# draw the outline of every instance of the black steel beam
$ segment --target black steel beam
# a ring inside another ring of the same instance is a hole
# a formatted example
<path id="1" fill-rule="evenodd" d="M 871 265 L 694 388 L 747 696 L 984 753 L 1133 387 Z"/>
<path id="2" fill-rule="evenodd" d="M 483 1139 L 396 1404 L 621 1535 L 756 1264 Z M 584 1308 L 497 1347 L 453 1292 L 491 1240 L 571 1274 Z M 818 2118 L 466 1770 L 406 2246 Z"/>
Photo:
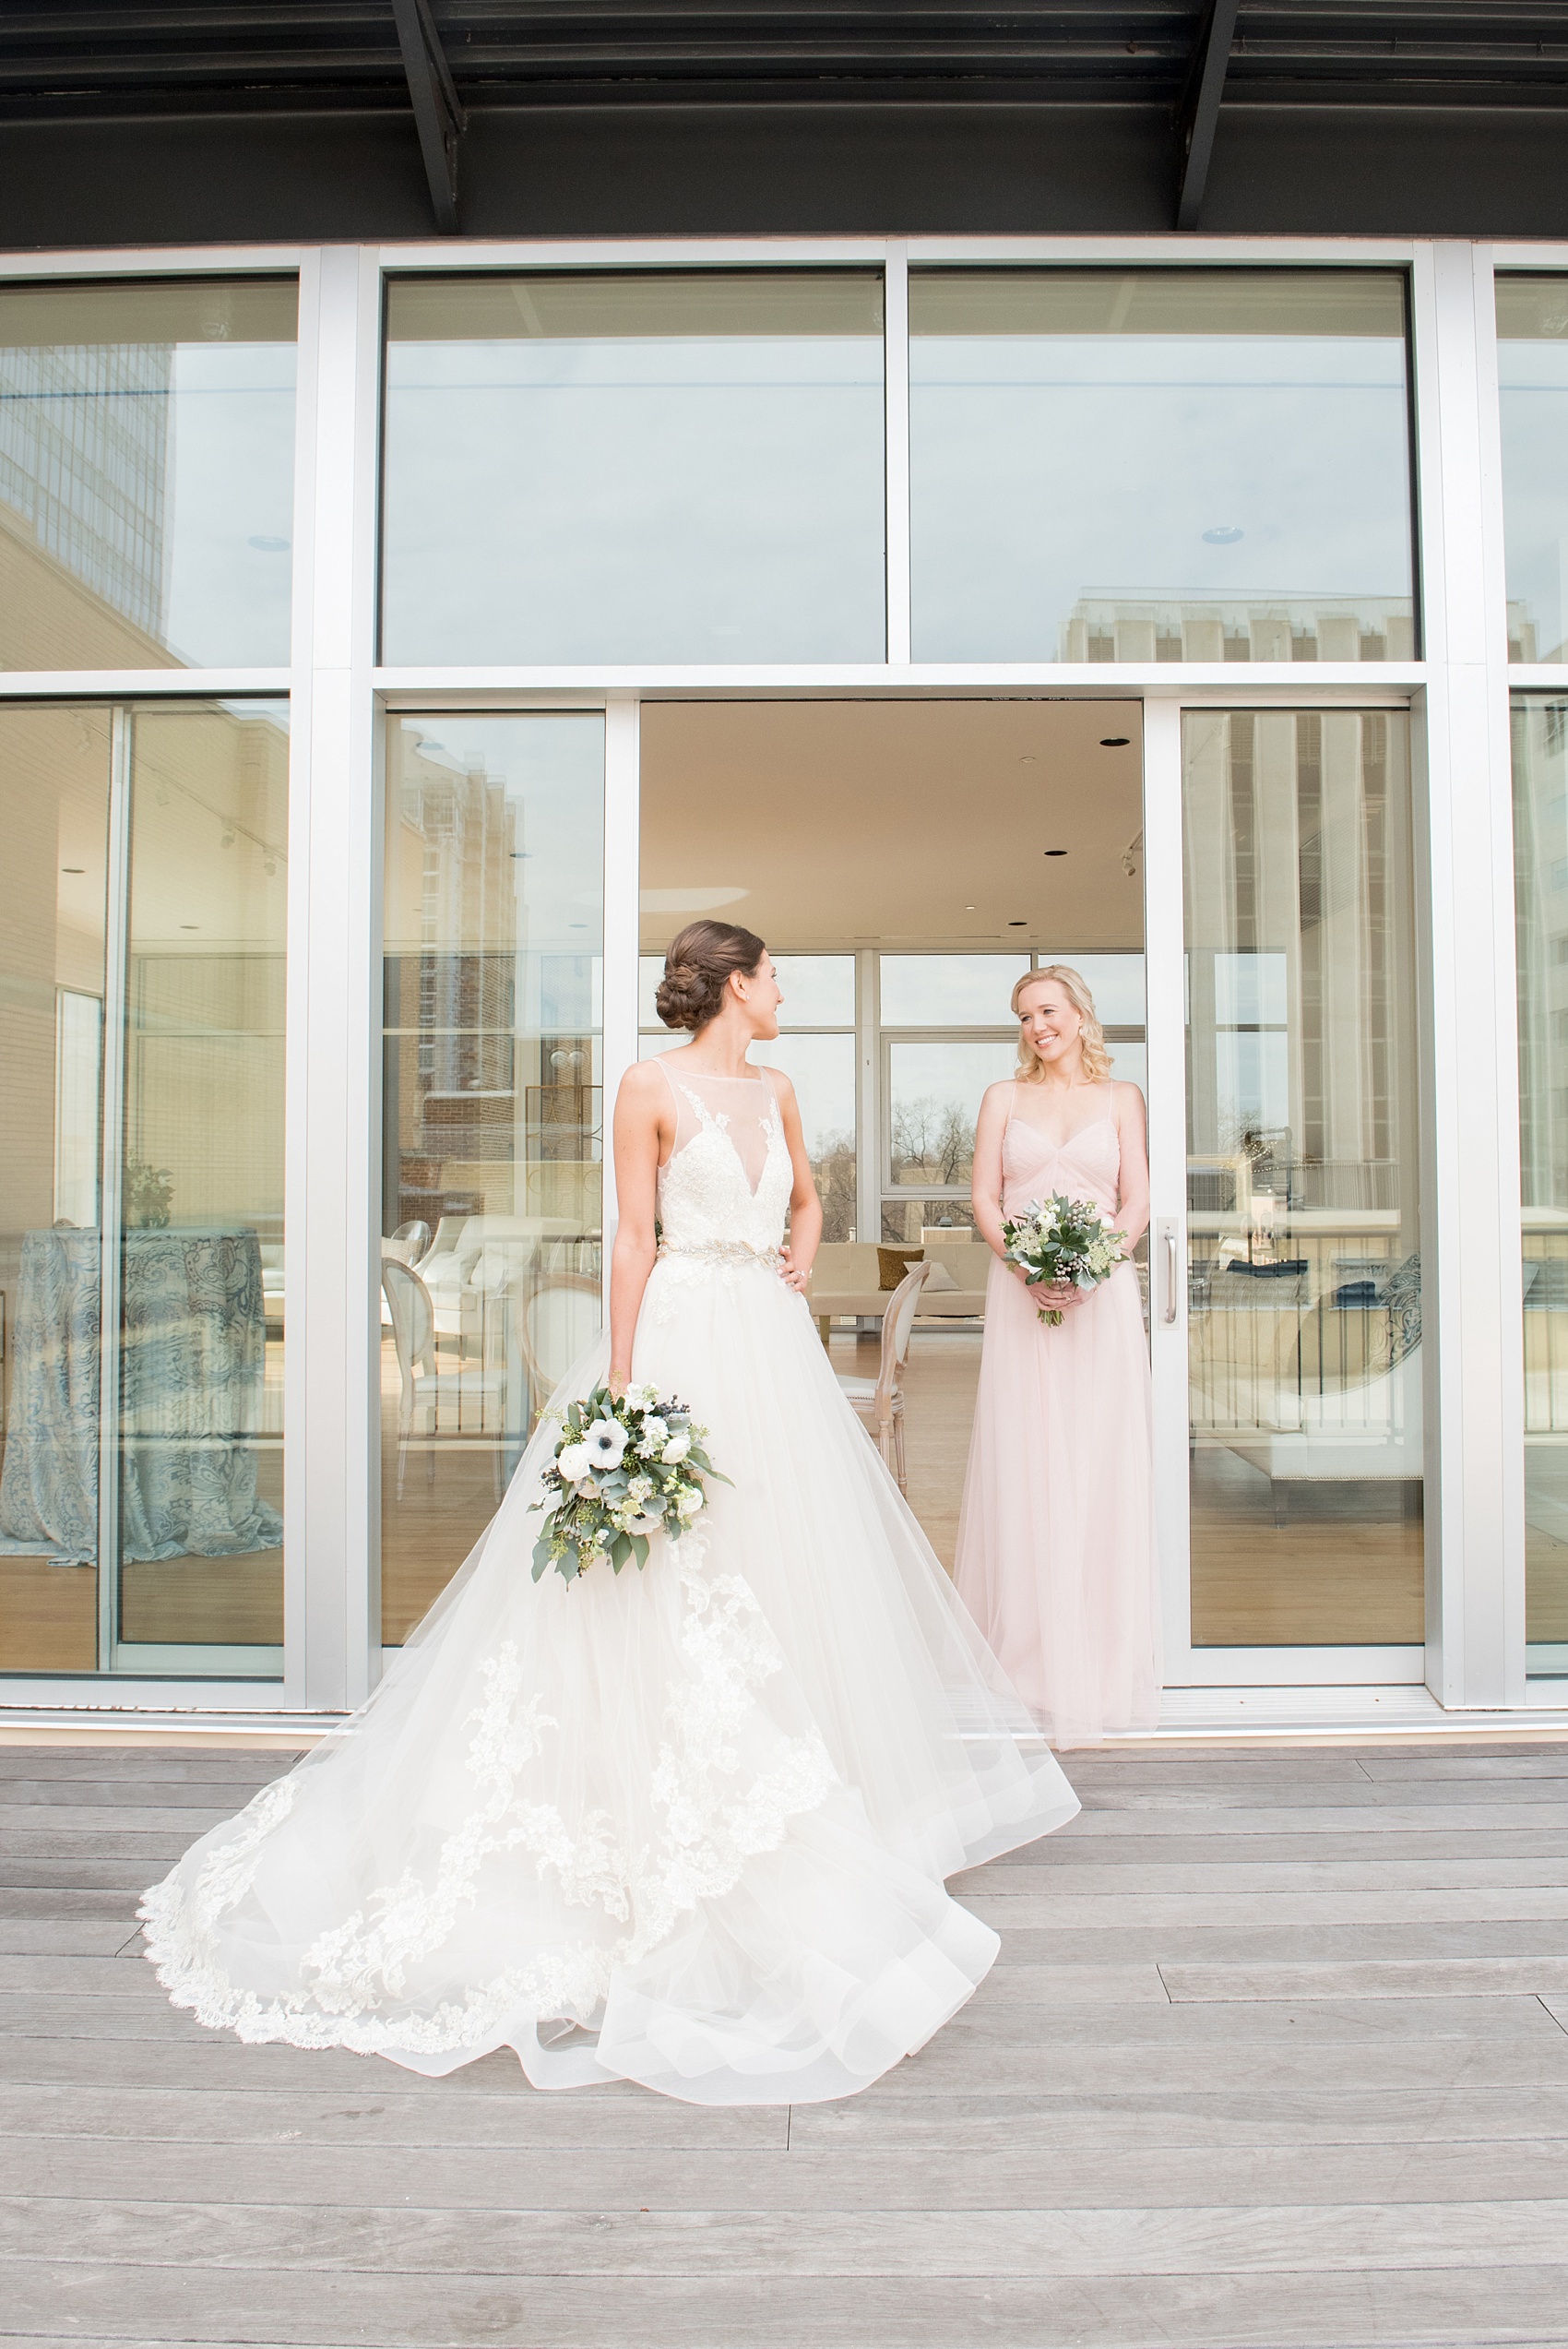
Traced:
<path id="1" fill-rule="evenodd" d="M 1199 34 L 1177 120 L 1181 150 L 1175 225 L 1180 231 L 1197 228 L 1206 187 L 1226 73 L 1235 33 L 1240 0 L 1210 0 Z"/>
<path id="2" fill-rule="evenodd" d="M 466 120 L 426 0 L 391 0 L 436 224 L 442 233 L 458 234 L 458 152 Z"/>

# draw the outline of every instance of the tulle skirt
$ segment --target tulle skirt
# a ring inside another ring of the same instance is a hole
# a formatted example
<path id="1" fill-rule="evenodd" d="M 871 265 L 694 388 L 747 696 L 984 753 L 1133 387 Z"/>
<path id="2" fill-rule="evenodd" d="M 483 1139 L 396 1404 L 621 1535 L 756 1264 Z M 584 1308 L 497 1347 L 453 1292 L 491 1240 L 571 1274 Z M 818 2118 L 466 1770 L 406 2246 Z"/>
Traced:
<path id="1" fill-rule="evenodd" d="M 957 1544 L 956 1583 L 1008 1675 L 1059 1749 L 1096 1742 L 1109 1731 L 1153 1727 L 1158 1719 L 1162 1675 L 1152 1498 L 1150 1374 L 1136 1271 L 1127 1264 L 1053 1328 L 1039 1321 L 1038 1300 L 997 1260 L 990 1273 L 980 1381 Z"/>
<path id="2" fill-rule="evenodd" d="M 434 2075 L 509 2044 L 536 2086 L 559 2088 L 624 2077 L 698 2104 L 810 2101 L 852 2093 L 920 2045 L 965 2001 L 995 1958 L 997 1937 L 945 1894 L 944 1877 L 1060 1826 L 1078 1806 L 837 1385 L 805 1306 L 763 1265 L 666 1258 L 654 1270 L 638 1327 L 633 1375 L 694 1407 L 725 1476 L 693 1532 L 674 1544 L 656 1536 L 647 1568 L 531 1580 L 540 1470 L 552 1451 L 552 1428 L 535 1437 L 485 1537 L 357 1716 L 237 1817 L 203 1837 L 143 1905 L 148 1953 L 175 2002 L 244 2039 L 371 2051 Z M 604 1339 L 575 1368 L 555 1404 L 603 1377 Z"/>

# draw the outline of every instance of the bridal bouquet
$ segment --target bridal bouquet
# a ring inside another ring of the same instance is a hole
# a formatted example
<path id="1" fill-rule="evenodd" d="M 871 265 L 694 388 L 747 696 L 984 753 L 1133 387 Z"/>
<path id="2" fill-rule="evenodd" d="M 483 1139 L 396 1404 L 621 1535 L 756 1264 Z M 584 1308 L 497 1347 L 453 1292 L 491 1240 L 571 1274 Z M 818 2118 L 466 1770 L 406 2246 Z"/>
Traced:
<path id="1" fill-rule="evenodd" d="M 660 1401 L 650 1386 L 630 1387 L 618 1398 L 601 1385 L 568 1407 L 552 1460 L 540 1477 L 547 1515 L 533 1555 L 532 1578 L 537 1582 L 552 1565 L 570 1582 L 596 1560 L 607 1557 L 617 1574 L 630 1558 L 641 1568 L 647 1559 L 650 1535 L 661 1530 L 675 1539 L 705 1508 L 705 1475 L 729 1483 L 713 1466 L 703 1448 L 707 1433 L 678 1401 Z"/>
<path id="2" fill-rule="evenodd" d="M 1126 1259 L 1125 1235 L 1113 1228 L 1103 1211 L 1092 1201 L 1075 1200 L 1059 1194 L 1044 1203 L 1031 1202 L 1025 1212 L 1003 1223 L 1007 1259 L 1026 1270 L 1029 1286 L 1067 1282 L 1082 1292 L 1090 1292 Z M 1039 1318 L 1053 1327 L 1064 1319 L 1062 1309 L 1041 1306 Z"/>

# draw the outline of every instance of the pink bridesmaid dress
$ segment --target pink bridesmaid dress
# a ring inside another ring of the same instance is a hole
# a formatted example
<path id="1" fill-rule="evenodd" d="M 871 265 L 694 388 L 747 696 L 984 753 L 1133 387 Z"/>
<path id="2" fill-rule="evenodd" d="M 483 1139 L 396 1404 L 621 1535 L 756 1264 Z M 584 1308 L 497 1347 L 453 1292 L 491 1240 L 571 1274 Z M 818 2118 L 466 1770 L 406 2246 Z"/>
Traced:
<path id="1" fill-rule="evenodd" d="M 997 1258 L 990 1268 L 981 1365 L 957 1544 L 956 1584 L 1004 1668 L 1058 1749 L 1096 1742 L 1109 1732 L 1154 1726 L 1159 1714 L 1158 1605 L 1153 1540 L 1149 1362 L 1136 1270 L 1127 1263 L 1053 1328 L 1039 1321 L 1038 1296 Z M 1117 1208 L 1120 1173 L 1119 1129 L 1109 1113 L 1058 1147 L 1016 1114 L 1009 1116 L 1003 1146 L 1004 1214 L 1057 1193 Z"/>

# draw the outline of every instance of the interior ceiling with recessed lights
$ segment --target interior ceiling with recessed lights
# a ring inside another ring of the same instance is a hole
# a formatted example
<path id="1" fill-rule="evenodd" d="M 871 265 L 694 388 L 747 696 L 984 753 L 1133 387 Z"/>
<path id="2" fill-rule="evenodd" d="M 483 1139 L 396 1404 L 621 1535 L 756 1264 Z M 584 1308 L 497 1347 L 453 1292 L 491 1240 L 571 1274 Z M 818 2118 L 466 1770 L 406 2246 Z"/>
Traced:
<path id="1" fill-rule="evenodd" d="M 685 922 L 702 913 L 743 924 L 780 950 L 863 945 L 957 950 L 1016 946 L 1055 953 L 1139 949 L 1143 941 L 1141 734 L 1136 703 L 1025 700 L 648 704 L 642 710 L 642 951 L 661 951 Z"/>

